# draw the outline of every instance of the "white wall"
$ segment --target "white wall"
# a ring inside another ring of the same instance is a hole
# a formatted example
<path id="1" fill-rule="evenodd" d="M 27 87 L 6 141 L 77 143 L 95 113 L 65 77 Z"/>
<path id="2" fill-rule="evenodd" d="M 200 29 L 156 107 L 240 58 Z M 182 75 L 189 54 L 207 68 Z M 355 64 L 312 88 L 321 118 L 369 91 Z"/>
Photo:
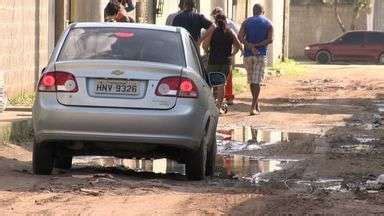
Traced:
<path id="1" fill-rule="evenodd" d="M 375 2 L 374 9 L 373 26 L 373 30 L 380 31 L 384 31 L 384 0 L 376 0 Z"/>
<path id="2" fill-rule="evenodd" d="M 104 8 L 108 2 L 108 0 L 72 0 L 71 3 L 71 21 L 74 22 L 100 22 L 104 20 Z"/>
<path id="3" fill-rule="evenodd" d="M 179 1 L 177 0 L 164 0 L 163 14 L 157 16 L 156 21 L 157 24 L 161 25 L 165 25 L 168 15 L 176 12 L 179 11 L 179 6 L 178 8 Z"/>

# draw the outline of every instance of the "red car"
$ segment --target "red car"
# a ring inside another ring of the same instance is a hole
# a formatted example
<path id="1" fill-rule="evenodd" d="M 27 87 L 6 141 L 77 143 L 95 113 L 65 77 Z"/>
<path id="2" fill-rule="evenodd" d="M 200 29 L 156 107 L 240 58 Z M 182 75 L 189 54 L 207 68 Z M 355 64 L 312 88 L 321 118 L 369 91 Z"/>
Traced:
<path id="1" fill-rule="evenodd" d="M 364 31 L 352 31 L 346 33 L 332 42 L 315 44 L 307 46 L 305 49 L 306 56 L 312 60 L 316 61 L 321 64 L 327 64 L 334 61 L 372 61 L 376 62 L 380 64 L 384 64 L 384 32 Z"/>

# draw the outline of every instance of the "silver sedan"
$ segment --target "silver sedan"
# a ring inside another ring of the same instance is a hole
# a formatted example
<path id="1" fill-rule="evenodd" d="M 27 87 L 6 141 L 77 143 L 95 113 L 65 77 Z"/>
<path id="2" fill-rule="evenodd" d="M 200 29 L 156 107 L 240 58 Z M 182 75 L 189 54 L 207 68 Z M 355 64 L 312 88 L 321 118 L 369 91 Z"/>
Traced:
<path id="1" fill-rule="evenodd" d="M 218 112 L 199 57 L 198 51 L 190 35 L 182 28 L 137 24 L 109 23 L 78 23 L 70 26 L 63 35 L 52 54 L 49 64 L 42 73 L 37 89 L 37 96 L 33 109 L 33 119 L 35 138 L 33 150 L 33 170 L 35 174 L 44 175 L 50 174 L 53 168 L 70 169 L 73 156 L 87 155 L 112 156 L 123 158 L 169 158 L 186 164 L 186 172 L 189 179 L 199 180 L 213 173 L 215 164 L 216 146 L 215 136 L 218 119 Z"/>

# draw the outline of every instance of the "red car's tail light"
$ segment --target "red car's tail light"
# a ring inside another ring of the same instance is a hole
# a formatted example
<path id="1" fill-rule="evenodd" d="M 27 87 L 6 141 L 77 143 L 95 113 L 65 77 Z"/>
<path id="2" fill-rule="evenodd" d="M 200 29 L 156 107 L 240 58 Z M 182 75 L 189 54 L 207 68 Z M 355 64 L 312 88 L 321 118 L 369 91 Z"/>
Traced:
<path id="1" fill-rule="evenodd" d="M 78 91 L 78 86 L 75 78 L 73 74 L 66 72 L 58 71 L 54 71 L 56 72 L 49 72 L 44 74 L 41 78 L 38 87 L 38 91 L 43 92 L 71 92 L 73 93 Z"/>
<path id="2" fill-rule="evenodd" d="M 178 95 L 179 97 L 196 98 L 198 97 L 198 90 L 194 82 L 191 80 L 187 78 L 182 78 L 181 81 L 179 95 Z"/>
<path id="3" fill-rule="evenodd" d="M 156 95 L 159 96 L 175 97 L 192 98 L 197 98 L 198 96 L 198 91 L 197 87 L 193 81 L 191 79 L 182 77 L 166 77 L 168 78 L 163 78 L 159 83 L 156 89 Z"/>

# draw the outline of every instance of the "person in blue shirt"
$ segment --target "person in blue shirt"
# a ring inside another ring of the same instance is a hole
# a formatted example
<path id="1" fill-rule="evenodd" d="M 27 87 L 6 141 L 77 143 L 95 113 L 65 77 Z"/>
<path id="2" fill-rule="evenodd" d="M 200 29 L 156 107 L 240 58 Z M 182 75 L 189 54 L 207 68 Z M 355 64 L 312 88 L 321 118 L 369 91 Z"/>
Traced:
<path id="1" fill-rule="evenodd" d="M 268 49 L 267 46 L 273 42 L 273 26 L 271 21 L 267 19 L 264 15 L 264 10 L 261 4 L 255 4 L 253 8 L 253 16 L 245 20 L 242 24 L 239 34 L 239 40 L 243 43 L 245 47 L 244 56 L 244 64 L 246 68 L 251 91 L 253 99 L 251 108 L 250 115 L 255 115 L 260 113 L 259 99 L 260 91 L 260 87 L 264 77 L 266 61 L 266 57 Z"/>

